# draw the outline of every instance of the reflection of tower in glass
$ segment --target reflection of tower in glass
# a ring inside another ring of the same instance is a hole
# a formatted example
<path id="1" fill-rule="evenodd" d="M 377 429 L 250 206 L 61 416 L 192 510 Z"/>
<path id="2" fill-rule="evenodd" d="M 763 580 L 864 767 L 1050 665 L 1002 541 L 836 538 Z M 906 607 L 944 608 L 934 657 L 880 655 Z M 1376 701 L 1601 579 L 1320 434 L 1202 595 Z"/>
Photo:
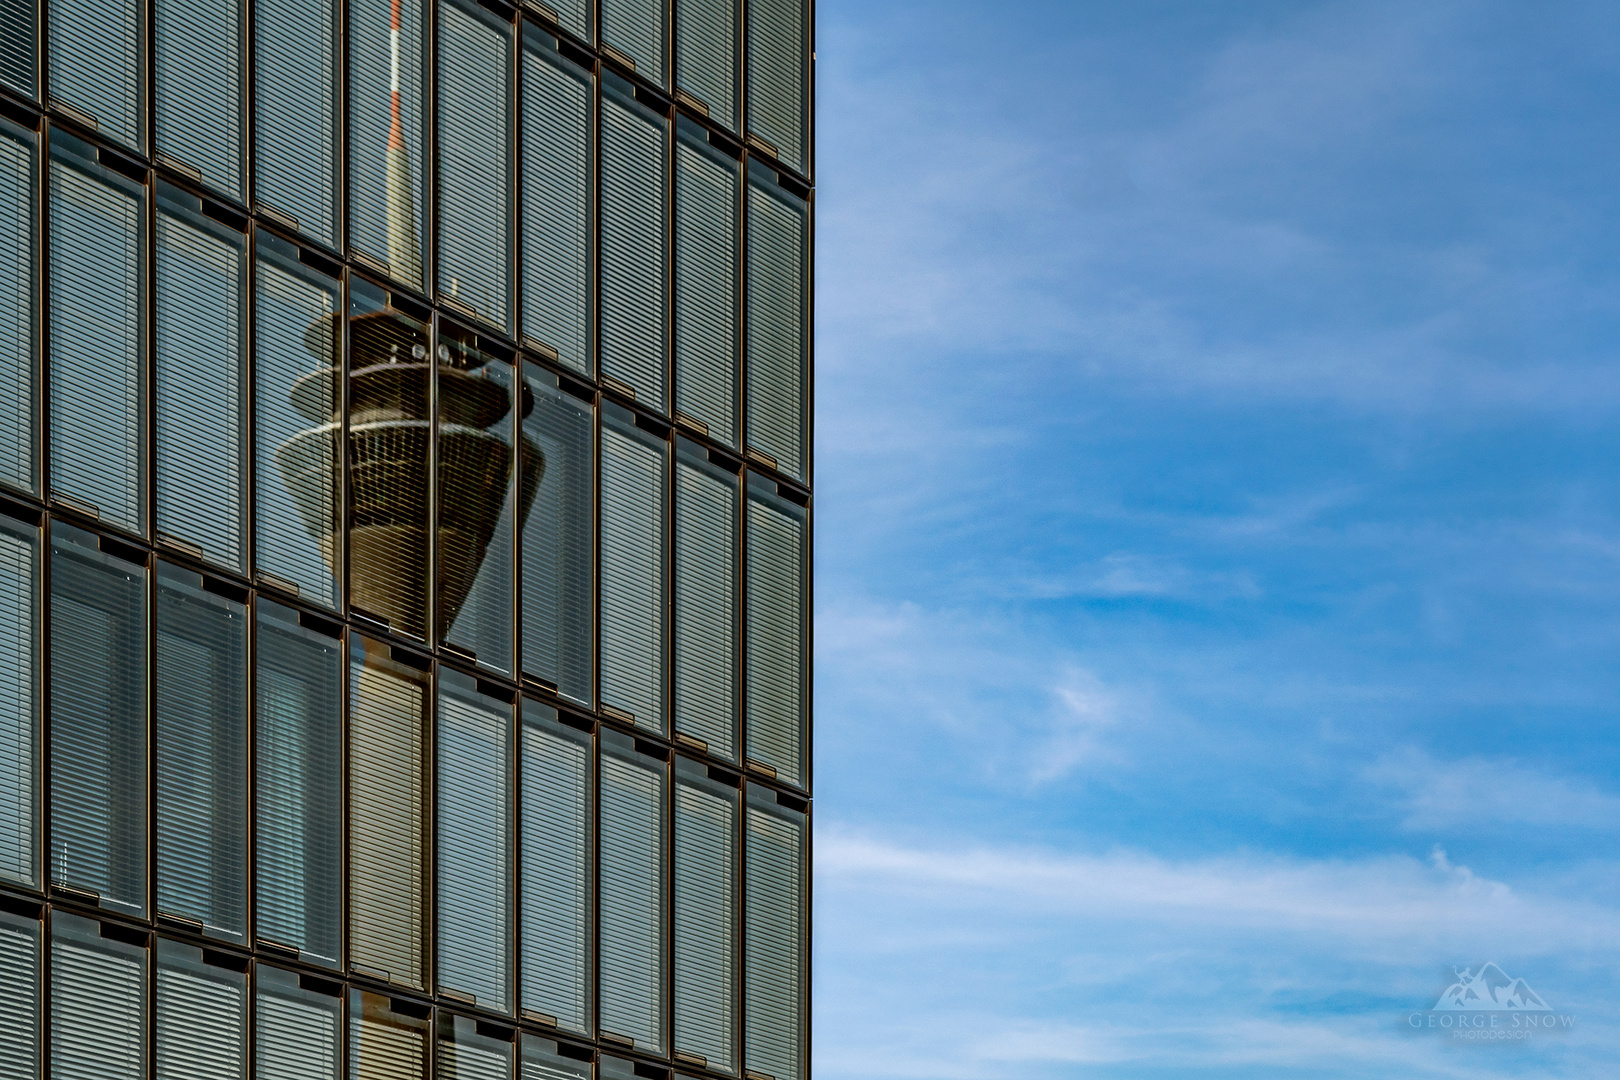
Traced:
<path id="1" fill-rule="evenodd" d="M 398 278 L 415 284 L 421 281 L 421 266 L 416 236 L 414 202 L 408 150 L 404 137 L 400 82 L 401 8 L 402 0 L 392 0 L 390 35 L 390 99 L 391 121 L 385 164 L 387 232 L 391 272 Z"/>

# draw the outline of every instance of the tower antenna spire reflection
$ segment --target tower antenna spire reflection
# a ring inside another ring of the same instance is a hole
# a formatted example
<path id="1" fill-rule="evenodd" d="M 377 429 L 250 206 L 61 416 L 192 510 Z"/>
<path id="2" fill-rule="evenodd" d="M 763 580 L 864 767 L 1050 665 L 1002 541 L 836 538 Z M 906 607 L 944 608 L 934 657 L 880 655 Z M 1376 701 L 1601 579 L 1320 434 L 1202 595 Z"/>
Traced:
<path id="1" fill-rule="evenodd" d="M 420 282 L 421 268 L 417 237 L 409 155 L 404 132 L 400 70 L 402 26 L 402 0 L 391 0 L 390 33 L 390 99 L 391 123 L 386 150 L 385 173 L 388 252 L 389 263 L 395 276 L 414 284 Z"/>

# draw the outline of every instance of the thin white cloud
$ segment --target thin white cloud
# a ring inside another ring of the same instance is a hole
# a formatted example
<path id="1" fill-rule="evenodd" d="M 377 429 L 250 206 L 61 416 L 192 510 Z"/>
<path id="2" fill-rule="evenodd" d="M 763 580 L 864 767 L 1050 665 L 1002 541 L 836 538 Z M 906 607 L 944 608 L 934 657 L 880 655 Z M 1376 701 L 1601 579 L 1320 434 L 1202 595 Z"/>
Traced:
<path id="1" fill-rule="evenodd" d="M 1620 829 L 1620 797 L 1607 793 L 1585 779 L 1555 775 L 1513 760 L 1475 756 L 1452 760 L 1440 760 L 1419 749 L 1410 747 L 1382 758 L 1365 770 L 1365 778 L 1392 794 L 1404 815 L 1403 826 L 1413 830 L 1443 829 L 1461 826 L 1499 826 L 1504 825 L 1571 826 L 1609 831 Z"/>

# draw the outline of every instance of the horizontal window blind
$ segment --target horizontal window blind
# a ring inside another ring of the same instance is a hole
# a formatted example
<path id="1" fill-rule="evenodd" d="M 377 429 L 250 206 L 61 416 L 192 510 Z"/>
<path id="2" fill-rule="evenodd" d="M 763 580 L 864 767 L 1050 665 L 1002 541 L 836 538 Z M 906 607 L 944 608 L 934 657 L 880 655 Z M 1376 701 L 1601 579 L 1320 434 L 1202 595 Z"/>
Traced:
<path id="1" fill-rule="evenodd" d="M 144 35 L 141 0 L 59 0 L 48 7 L 49 96 L 76 109 L 94 123 L 101 135 L 139 150 L 142 146 L 142 112 Z"/>
<path id="2" fill-rule="evenodd" d="M 522 72 L 522 243 L 523 334 L 556 351 L 559 362 L 582 372 L 592 373 L 590 236 L 591 232 L 592 106 L 595 98 L 593 74 L 560 55 L 556 38 L 526 22 Z"/>
<path id="3" fill-rule="evenodd" d="M 661 733 L 665 728 L 663 707 L 665 599 L 664 580 L 667 443 L 637 428 L 628 410 L 604 402 L 601 441 L 601 691 L 603 703 L 631 715 L 638 724 Z"/>
<path id="4" fill-rule="evenodd" d="M 64 133 L 52 131 L 50 262 L 50 459 L 52 489 L 96 508 L 103 520 L 133 532 L 144 532 L 144 310 L 142 260 L 144 225 L 144 189 L 96 164 L 92 148 Z"/>
<path id="5" fill-rule="evenodd" d="M 30 493 L 38 493 L 37 433 L 38 311 L 37 267 L 35 232 L 38 217 L 37 138 L 30 132 L 0 120 L 0 482 Z"/>
<path id="6" fill-rule="evenodd" d="M 480 1025 L 466 1017 L 453 1016 L 440 1012 L 436 1052 L 436 1076 L 441 1080 L 512 1080 L 515 1048 L 510 1038 L 500 1039 L 479 1032 Z"/>
<path id="7" fill-rule="evenodd" d="M 297 949 L 303 961 L 335 967 L 341 963 L 341 884 L 342 846 L 341 807 L 342 751 L 341 699 L 343 674 L 340 641 L 301 625 L 297 612 L 261 598 L 257 601 L 256 668 L 256 933 L 260 938 Z"/>
<path id="8" fill-rule="evenodd" d="M 738 130 L 737 106 L 739 87 L 738 25 L 739 6 L 736 0 L 675 0 L 675 66 L 677 86 L 706 104 L 708 118 L 734 133 Z"/>
<path id="9" fill-rule="evenodd" d="M 144 1080 L 146 1074 L 147 983 L 148 955 L 146 948 L 102 936 L 100 924 L 55 910 L 51 916 L 50 1067 L 51 1080 Z"/>
<path id="10" fill-rule="evenodd" d="M 428 1080 L 428 1033 L 427 1007 L 407 1006 L 410 1012 L 396 1011 L 387 997 L 351 989 L 349 1003 L 350 1032 L 347 1080 Z"/>
<path id="11" fill-rule="evenodd" d="M 440 986 L 472 998 L 480 1006 L 498 1012 L 510 1012 L 512 935 L 510 842 L 512 833 L 510 787 L 512 744 L 512 705 L 480 692 L 476 680 L 441 666 L 439 673 L 439 705 L 437 739 L 437 977 Z"/>
<path id="12" fill-rule="evenodd" d="M 424 937 L 426 800 L 424 732 L 429 702 L 425 673 L 390 660 L 385 647 L 351 635 L 349 738 L 349 939 L 351 964 L 405 985 L 424 987 Z"/>
<path id="13" fill-rule="evenodd" d="M 665 4 L 660 0 L 599 0 L 602 41 L 633 61 L 635 72 L 655 85 L 667 87 L 665 57 L 667 49 L 668 23 Z"/>
<path id="14" fill-rule="evenodd" d="M 308 601 L 334 609 L 340 602 L 337 569 L 340 553 L 332 543 L 341 522 L 338 473 L 341 420 L 337 318 L 340 308 L 340 283 L 301 264 L 296 248 L 259 230 L 254 315 L 255 353 L 254 423 L 255 437 L 255 560 L 257 570 Z"/>
<path id="15" fill-rule="evenodd" d="M 667 120 L 637 102 L 628 83 L 610 74 L 602 75 L 600 203 L 601 371 L 633 387 L 638 401 L 662 413 L 666 409 L 665 354 L 666 326 L 666 206 Z"/>
<path id="16" fill-rule="evenodd" d="M 241 1080 L 247 1075 L 247 982 L 245 973 L 208 964 L 201 949 L 161 939 L 157 941 L 156 1042 L 156 1080 Z"/>
<path id="17" fill-rule="evenodd" d="M 776 495 L 774 484 L 751 473 L 748 490 L 746 671 L 747 755 L 775 769 L 780 779 L 804 787 L 805 646 L 806 604 L 805 582 L 806 558 L 805 514 L 802 508 Z"/>
<path id="18" fill-rule="evenodd" d="M 243 942 L 247 927 L 247 693 L 248 634 L 246 605 L 203 590 L 200 576 L 158 562 L 155 631 L 156 842 L 158 911 L 200 921 L 203 933 Z"/>
<path id="19" fill-rule="evenodd" d="M 503 329 L 511 329 L 511 233 L 513 153 L 511 128 L 512 26 L 471 3 L 441 0 L 438 9 L 438 156 L 439 242 L 438 291 L 472 308 L 479 317 Z"/>
<path id="20" fill-rule="evenodd" d="M 40 1053 L 40 1007 L 41 993 L 40 922 L 36 919 L 27 919 L 0 912 L 0 985 L 8 988 L 0 998 L 0 1080 L 35 1080 L 39 1075 Z"/>
<path id="21" fill-rule="evenodd" d="M 805 0 L 749 0 L 747 44 L 748 64 L 748 129 L 775 146 L 780 160 L 803 175 L 808 175 L 806 130 L 809 92 L 807 73 L 808 6 Z"/>
<path id="22" fill-rule="evenodd" d="M 806 260 L 808 219 L 805 204 L 775 184 L 774 174 L 755 164 L 750 167 L 749 196 L 747 331 L 748 443 L 771 456 L 782 473 L 800 480 L 806 479 L 807 408 L 805 399 L 808 325 Z"/>
<path id="23" fill-rule="evenodd" d="M 631 1039 L 635 1047 L 645 1052 L 664 1054 L 664 918 L 666 826 L 665 797 L 667 766 L 663 759 L 640 752 L 634 740 L 606 729 L 601 732 L 600 785 L 600 1030 Z"/>
<path id="24" fill-rule="evenodd" d="M 594 701 L 593 643 L 594 639 L 594 500 L 596 488 L 593 409 L 590 402 L 563 391 L 556 376 L 535 364 L 524 363 L 524 378 L 535 404 L 523 423 L 523 453 L 540 452 L 545 461 L 536 497 L 522 529 L 522 670 L 556 686 L 560 694 L 587 705 Z"/>
<path id="25" fill-rule="evenodd" d="M 0 516 L 0 878 L 29 886 L 38 886 L 39 813 L 39 673 L 42 668 L 39 641 L 40 630 L 38 529 Z"/>
<path id="26" fill-rule="evenodd" d="M 427 230 L 426 174 L 423 154 L 426 143 L 426 14 L 422 0 L 353 0 L 349 5 L 349 64 L 348 131 L 349 241 L 351 246 L 387 266 L 395 279 L 423 289 Z M 397 34 L 392 26 L 397 13 Z"/>
<path id="27" fill-rule="evenodd" d="M 703 1057 L 712 1071 L 736 1073 L 735 959 L 738 953 L 736 861 L 738 844 L 739 792 L 734 786 L 711 778 L 707 767 L 677 756 L 674 798 L 674 1050 Z"/>
<path id="28" fill-rule="evenodd" d="M 521 745 L 520 966 L 522 981 L 520 1000 L 523 1009 L 555 1018 L 559 1027 L 589 1034 L 590 901 L 589 894 L 591 840 L 589 833 L 592 767 L 590 734 L 559 723 L 554 710 L 524 698 Z"/>
<path id="29" fill-rule="evenodd" d="M 51 810 L 47 868 L 51 882 L 97 893 L 102 906 L 134 914 L 145 914 L 147 819 L 147 580 L 145 568 L 99 552 L 96 537 L 58 522 L 52 522 L 50 658 L 51 686 Z"/>
<path id="30" fill-rule="evenodd" d="M 305 235 L 329 247 L 340 247 L 337 165 L 340 153 L 338 115 L 339 32 L 336 0 L 259 0 L 253 5 L 255 25 L 255 200 L 286 217 Z"/>
<path id="31" fill-rule="evenodd" d="M 521 1035 L 521 1046 L 519 1080 L 591 1080 L 592 1073 L 588 1051 L 580 1050 L 581 1057 L 569 1057 L 560 1052 L 565 1049 L 553 1040 L 525 1033 Z"/>
<path id="32" fill-rule="evenodd" d="M 339 1080 L 342 1041 L 341 998 L 302 987 L 297 974 L 259 964 L 255 972 L 256 994 L 255 1026 L 255 1080 Z"/>
<path id="33" fill-rule="evenodd" d="M 785 806 L 766 788 L 750 786 L 747 811 L 745 922 L 745 1067 L 751 1072 L 763 1073 L 779 1080 L 801 1080 L 805 1057 L 804 1029 L 805 897 L 805 815 Z"/>
<path id="34" fill-rule="evenodd" d="M 199 172 L 202 183 L 239 201 L 245 201 L 245 4 L 240 0 L 154 0 L 155 105 L 154 120 L 156 149 Z"/>
<path id="35" fill-rule="evenodd" d="M 737 161 L 712 149 L 703 129 L 680 116 L 675 151 L 675 323 L 674 348 L 676 408 L 705 424 L 711 437 L 737 449 L 739 367 L 738 292 L 740 169 Z"/>
<path id="36" fill-rule="evenodd" d="M 737 667 L 737 590 L 739 487 L 737 475 L 710 462 L 707 451 L 680 437 L 675 474 L 674 613 L 674 706 L 676 730 L 703 739 L 711 754 L 736 761 Z"/>
<path id="37" fill-rule="evenodd" d="M 0 82 L 27 98 L 38 98 L 38 68 L 36 42 L 38 37 L 39 7 L 37 0 L 5 0 L 0 5 Z"/>
<path id="38" fill-rule="evenodd" d="M 241 574 L 246 572 L 247 453 L 246 238 L 203 217 L 199 199 L 162 184 L 155 230 L 156 450 L 157 530 L 199 548 L 203 559 Z"/>

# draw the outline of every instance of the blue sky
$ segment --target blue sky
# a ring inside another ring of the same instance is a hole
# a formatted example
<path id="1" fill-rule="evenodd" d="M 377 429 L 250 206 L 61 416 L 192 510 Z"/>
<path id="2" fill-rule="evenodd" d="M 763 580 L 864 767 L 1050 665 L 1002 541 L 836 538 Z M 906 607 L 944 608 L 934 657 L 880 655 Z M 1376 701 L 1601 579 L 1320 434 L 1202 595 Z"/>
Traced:
<path id="1" fill-rule="evenodd" d="M 1181 1077 L 1589 1077 L 1620 1059 L 1620 50 L 1620 6 L 1598 3 L 999 3 L 821 0 L 819 9 L 815 1067 L 818 1078 Z M 1453 969 L 1493 960 L 1578 1021 L 1567 1036 L 1483 1047 L 1412 1035 L 1401 1025 L 1443 991 Z"/>

